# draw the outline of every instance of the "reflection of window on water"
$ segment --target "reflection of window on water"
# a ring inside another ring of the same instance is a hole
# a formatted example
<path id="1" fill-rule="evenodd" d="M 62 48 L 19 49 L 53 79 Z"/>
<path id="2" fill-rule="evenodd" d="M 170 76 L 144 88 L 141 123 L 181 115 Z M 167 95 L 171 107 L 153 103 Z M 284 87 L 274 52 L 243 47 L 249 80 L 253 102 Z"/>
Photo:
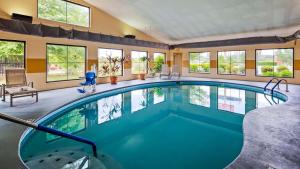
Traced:
<path id="1" fill-rule="evenodd" d="M 49 125 L 48 126 L 48 127 L 53 128 L 60 131 L 68 133 L 72 133 L 85 129 L 86 126 L 85 115 L 80 112 L 83 109 L 77 108 L 79 109 L 75 109 L 61 116 L 56 120 Z M 51 134 L 47 134 L 47 140 L 50 141 L 57 138 L 59 137 Z"/>
<path id="2" fill-rule="evenodd" d="M 147 104 L 147 89 L 143 89 L 141 90 L 137 90 L 131 91 L 131 106 L 132 110 L 131 111 L 132 113 L 136 111 L 140 110 L 144 108 L 146 108 Z"/>
<path id="3" fill-rule="evenodd" d="M 278 104 L 282 102 L 280 99 L 273 97 L 272 96 L 260 93 L 256 93 L 256 101 L 257 99 L 256 103 L 257 103 L 256 107 L 258 108 L 267 107 L 271 105 Z"/>
<path id="4" fill-rule="evenodd" d="M 224 88 L 218 88 L 218 109 L 232 112 L 236 113 L 245 114 L 245 91 L 243 90 L 234 89 Z"/>
<path id="5" fill-rule="evenodd" d="M 210 107 L 210 86 L 191 86 L 189 89 L 189 103 L 192 104 L 208 107 Z"/>
<path id="6" fill-rule="evenodd" d="M 165 95 L 163 89 L 164 88 L 153 88 L 154 99 L 153 103 L 154 101 L 154 104 L 157 104 L 162 102 L 165 101 Z"/>
<path id="7" fill-rule="evenodd" d="M 123 97 L 122 93 L 117 95 L 105 98 L 98 100 L 98 111 L 99 109 L 98 116 L 98 124 L 100 124 L 104 122 L 109 121 L 116 118 L 121 117 L 122 113 L 122 107 Z"/>

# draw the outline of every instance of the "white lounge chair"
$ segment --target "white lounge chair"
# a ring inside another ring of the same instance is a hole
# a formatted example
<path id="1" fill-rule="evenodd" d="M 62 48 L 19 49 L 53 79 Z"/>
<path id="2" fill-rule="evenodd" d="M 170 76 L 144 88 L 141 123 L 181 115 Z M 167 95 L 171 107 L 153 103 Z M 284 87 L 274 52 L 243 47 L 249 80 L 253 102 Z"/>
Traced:
<path id="1" fill-rule="evenodd" d="M 170 79 L 172 79 L 172 77 L 177 76 L 178 80 L 180 77 L 180 70 L 178 65 L 173 65 L 172 67 L 172 71 L 170 75 Z"/>
<path id="2" fill-rule="evenodd" d="M 170 77 L 170 73 L 169 68 L 167 64 L 163 64 L 162 67 L 160 74 L 160 76 L 158 77 L 162 78 L 163 76 L 167 76 L 169 78 Z"/>

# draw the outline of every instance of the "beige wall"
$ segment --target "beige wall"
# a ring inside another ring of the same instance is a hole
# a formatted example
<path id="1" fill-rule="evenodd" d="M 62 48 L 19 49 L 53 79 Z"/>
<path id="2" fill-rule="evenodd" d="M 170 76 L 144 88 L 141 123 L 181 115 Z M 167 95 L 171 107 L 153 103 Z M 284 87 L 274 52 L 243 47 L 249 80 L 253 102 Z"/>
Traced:
<path id="1" fill-rule="evenodd" d="M 42 19 L 37 18 L 37 4 L 38 0 L 0 0 L 0 17 L 5 18 L 10 18 L 11 13 L 17 13 L 25 15 L 32 16 L 33 18 L 33 23 L 40 23 L 52 26 L 60 26 L 66 29 L 72 29 L 72 28 L 80 30 L 88 30 L 91 32 L 107 34 L 109 35 L 122 36 L 122 37 L 127 34 L 131 34 L 136 35 L 137 39 L 148 40 L 153 41 L 157 41 L 157 40 L 126 24 L 108 14 L 89 4 L 88 4 L 82 0 L 72 0 L 72 1 L 82 5 L 90 7 L 91 13 L 91 27 L 89 28 L 82 27 L 71 25 L 66 24 L 58 22 L 54 22 Z"/>
<path id="2" fill-rule="evenodd" d="M 295 69 L 294 74 L 294 78 L 286 78 L 289 83 L 300 84 L 300 40 L 292 41 L 288 43 L 282 44 L 274 44 L 252 45 L 237 46 L 221 47 L 204 48 L 182 49 L 175 49 L 170 51 L 170 63 L 174 63 L 172 62 L 174 53 L 182 53 L 183 57 L 182 62 L 183 67 L 182 72 L 182 76 L 204 77 L 208 78 L 231 79 L 239 80 L 260 81 L 268 81 L 271 77 L 259 77 L 255 75 L 255 49 L 261 49 L 284 48 L 294 48 L 294 67 Z M 246 76 L 230 75 L 221 75 L 217 74 L 217 51 L 228 51 L 230 50 L 246 50 Z M 207 74 L 199 73 L 189 73 L 189 52 L 210 52 L 211 62 L 211 72 Z"/>

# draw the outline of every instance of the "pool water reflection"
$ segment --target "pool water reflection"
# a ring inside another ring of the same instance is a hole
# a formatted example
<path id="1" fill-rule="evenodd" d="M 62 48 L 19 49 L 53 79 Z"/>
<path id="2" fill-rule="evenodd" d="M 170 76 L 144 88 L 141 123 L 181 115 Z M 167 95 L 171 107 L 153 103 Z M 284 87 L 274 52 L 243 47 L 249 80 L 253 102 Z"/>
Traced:
<path id="1" fill-rule="evenodd" d="M 135 90 L 95 100 L 78 106 L 49 121 L 45 122 L 44 125 L 66 132 L 89 138 L 97 143 L 99 152 L 109 159 L 102 159 L 101 164 L 107 168 L 142 169 L 163 169 L 167 168 L 180 169 L 193 169 L 205 168 L 216 169 L 224 167 L 237 157 L 241 149 L 243 140 L 242 129 L 242 122 L 244 114 L 256 108 L 264 107 L 284 102 L 282 100 L 258 92 L 226 87 L 198 85 L 174 85 L 170 86 L 148 88 Z M 55 150 L 59 153 L 63 150 L 85 152 L 90 151 L 88 146 L 45 133 L 34 132 L 28 140 L 21 146 L 21 155 L 27 165 L 33 168 L 41 165 L 40 160 L 49 161 L 48 156 Z M 75 157 L 65 157 L 69 160 L 62 160 L 54 166 L 58 168 L 74 168 L 79 165 L 83 165 L 82 159 L 87 155 L 83 153 Z M 89 160 L 85 160 L 84 165 L 90 168 L 101 168 Z M 61 153 L 62 158 L 68 155 Z"/>

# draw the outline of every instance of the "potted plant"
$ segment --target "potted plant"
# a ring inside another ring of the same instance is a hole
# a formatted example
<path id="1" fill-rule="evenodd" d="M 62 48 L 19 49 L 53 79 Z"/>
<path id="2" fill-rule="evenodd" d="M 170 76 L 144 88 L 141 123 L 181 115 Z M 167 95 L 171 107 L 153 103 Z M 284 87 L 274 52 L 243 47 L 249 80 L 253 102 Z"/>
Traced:
<path id="1" fill-rule="evenodd" d="M 141 80 L 145 80 L 146 72 L 140 72 L 139 75 L 139 79 Z M 140 58 L 141 62 L 150 62 L 150 58 L 149 58 L 145 56 L 146 57 L 142 57 Z"/>
<path id="2" fill-rule="evenodd" d="M 107 58 L 107 63 L 105 63 L 102 67 L 104 75 L 105 74 L 109 74 L 110 78 L 111 85 L 112 84 L 117 84 L 117 80 L 118 80 L 117 74 L 121 67 L 121 66 L 117 64 L 120 63 L 122 64 L 125 59 L 124 57 L 122 58 L 112 57 L 110 54 Z"/>

